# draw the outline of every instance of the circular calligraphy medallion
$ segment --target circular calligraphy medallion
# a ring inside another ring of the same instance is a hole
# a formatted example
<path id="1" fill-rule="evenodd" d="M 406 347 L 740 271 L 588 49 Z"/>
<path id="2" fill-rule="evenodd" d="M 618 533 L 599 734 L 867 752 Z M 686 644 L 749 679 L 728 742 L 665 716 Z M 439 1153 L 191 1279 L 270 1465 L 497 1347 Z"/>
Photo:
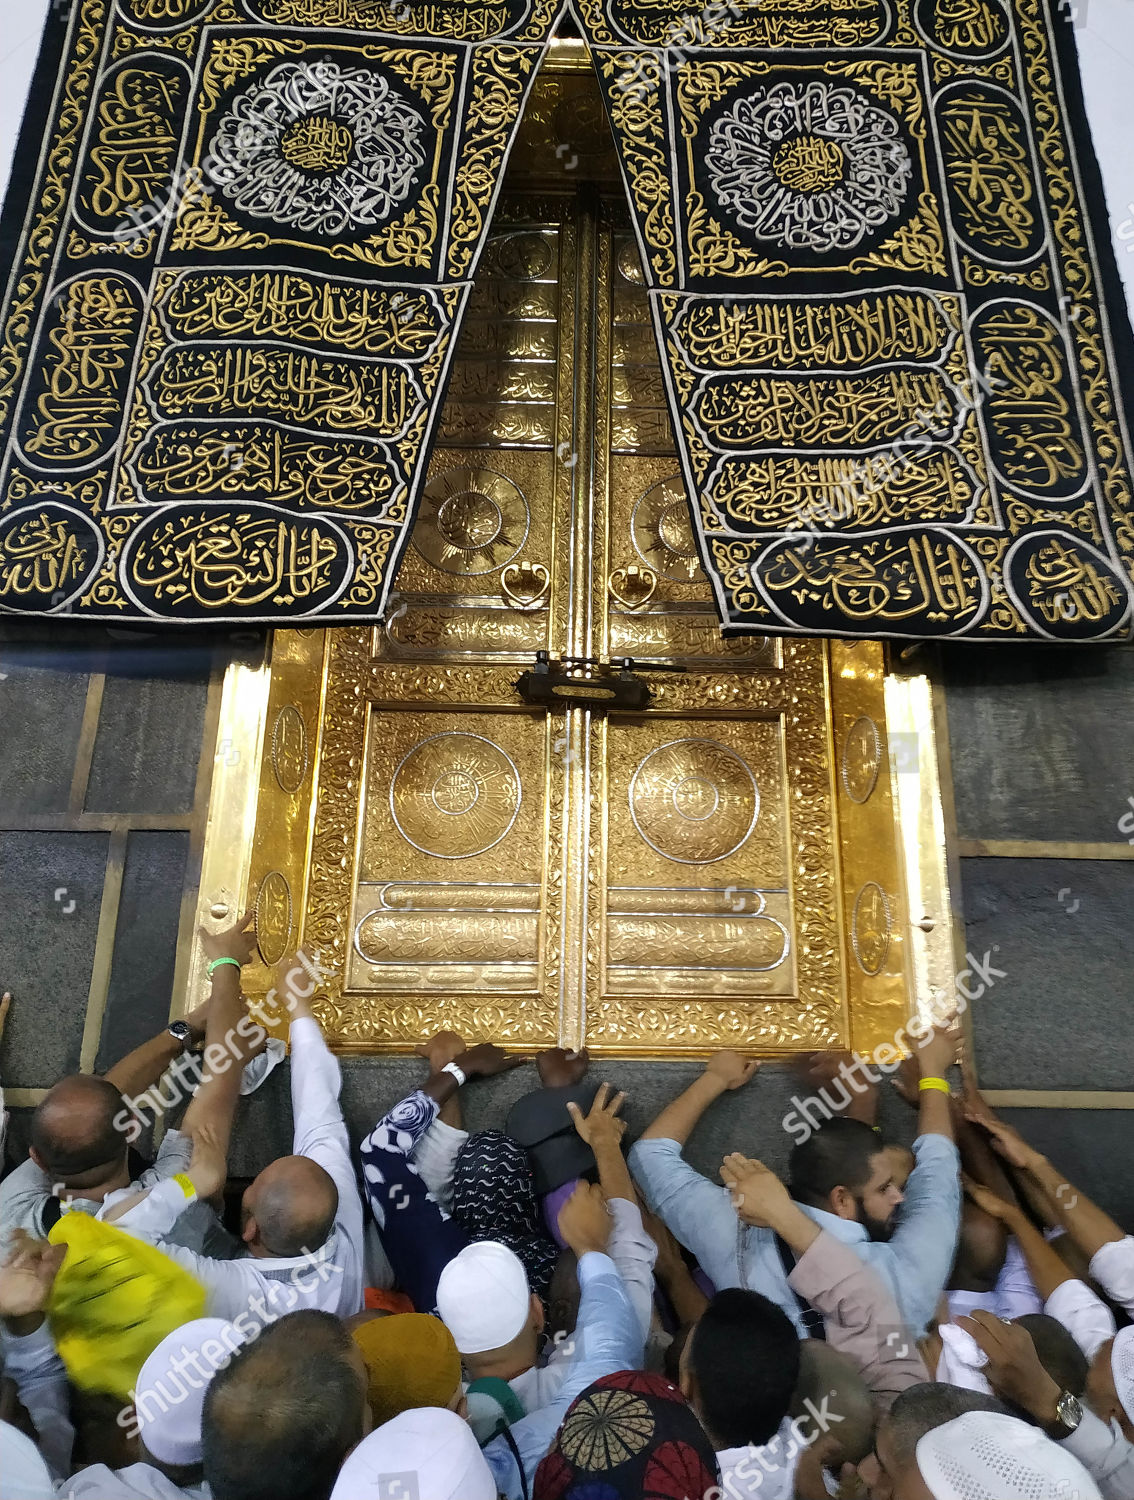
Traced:
<path id="1" fill-rule="evenodd" d="M 427 562 L 446 572 L 466 576 L 482 575 L 504 566 L 519 553 L 527 537 L 531 517 L 524 495 L 514 483 L 492 470 L 460 466 L 434 476 L 423 492 L 420 514 L 413 533 L 413 546 Z"/>
<path id="2" fill-rule="evenodd" d="M 762 84 L 735 100 L 711 125 L 705 158 L 709 187 L 719 202 L 756 241 L 820 254 L 848 252 L 886 226 L 903 208 L 913 177 L 913 162 L 896 116 L 859 89 L 819 79 Z"/>
<path id="3" fill-rule="evenodd" d="M 860 890 L 856 899 L 852 919 L 852 945 L 856 959 L 864 973 L 872 976 L 878 974 L 883 967 L 889 948 L 892 926 L 889 903 L 884 892 L 876 882 L 867 882 Z"/>
<path id="4" fill-rule="evenodd" d="M 512 828 L 522 800 L 519 773 L 508 755 L 492 741 L 476 734 L 452 732 L 429 737 L 409 751 L 396 770 L 390 786 L 390 812 L 401 835 L 416 849 L 439 858 L 464 858 L 483 853 L 501 841 Z"/>
<path id="5" fill-rule="evenodd" d="M 99 527 L 87 516 L 52 502 L 28 505 L 28 497 L 19 496 L 28 508 L 13 510 L 0 519 L 0 610 L 36 613 L 65 612 L 94 579 L 103 561 L 105 546 Z M 17 499 L 17 480 L 10 480 L 10 498 Z"/>
<path id="6" fill-rule="evenodd" d="M 850 727 L 844 744 L 841 765 L 841 774 L 844 788 L 852 801 L 861 804 L 868 800 L 876 785 L 881 761 L 881 740 L 877 724 L 868 716 L 860 716 Z"/>
<path id="7" fill-rule="evenodd" d="M 511 280 L 534 280 L 544 276 L 551 270 L 553 262 L 553 250 L 546 237 L 536 232 L 524 232 L 508 235 L 490 242 L 487 260 L 489 264 L 488 268 Z"/>
<path id="8" fill-rule="evenodd" d="M 657 852 L 676 862 L 700 864 L 714 862 L 735 853 L 749 838 L 759 813 L 759 791 L 749 766 L 738 754 L 713 740 L 689 738 L 659 746 L 640 762 L 629 784 L 630 814 L 641 837 Z"/>
<path id="9" fill-rule="evenodd" d="M 280 139 L 280 152 L 286 162 L 313 176 L 325 176 L 342 170 L 348 163 L 354 142 L 351 130 L 330 116 L 323 114 L 310 114 L 293 121 L 284 131 Z"/>
<path id="10" fill-rule="evenodd" d="M 281 871 L 273 870 L 264 876 L 259 888 L 254 907 L 254 924 L 257 942 L 263 962 L 269 966 L 279 961 L 289 949 L 293 917 L 292 896 L 289 883 Z"/>
<path id="11" fill-rule="evenodd" d="M 428 127 L 418 110 L 378 71 L 321 60 L 281 63 L 252 82 L 234 98 L 218 122 L 209 147 L 210 181 L 231 206 L 253 219 L 267 220 L 314 235 L 331 238 L 380 224 L 411 196 L 427 155 L 423 143 Z"/>
<path id="12" fill-rule="evenodd" d="M 680 475 L 674 474 L 659 481 L 643 493 L 635 504 L 631 519 L 631 533 L 633 544 L 640 558 L 664 580 L 687 583 L 703 578 L 688 503 Z"/>
<path id="13" fill-rule="evenodd" d="M 275 777 L 281 789 L 289 794 L 295 793 L 303 783 L 308 769 L 308 743 L 305 723 L 299 711 L 293 705 L 286 705 L 280 709 L 273 727 L 271 749 L 271 761 Z"/>
<path id="14" fill-rule="evenodd" d="M 620 275 L 627 281 L 636 286 L 643 286 L 646 282 L 638 249 L 634 241 L 627 239 L 621 246 L 617 254 L 616 263 Z"/>
<path id="15" fill-rule="evenodd" d="M 1101 639 L 1119 632 L 1128 622 L 1134 601 L 1134 589 L 1124 576 L 1123 570 L 1098 549 L 1069 531 L 1044 529 L 1026 533 L 1011 545 L 1002 563 L 1005 582 L 1010 597 L 1032 631 L 1059 641 Z"/>

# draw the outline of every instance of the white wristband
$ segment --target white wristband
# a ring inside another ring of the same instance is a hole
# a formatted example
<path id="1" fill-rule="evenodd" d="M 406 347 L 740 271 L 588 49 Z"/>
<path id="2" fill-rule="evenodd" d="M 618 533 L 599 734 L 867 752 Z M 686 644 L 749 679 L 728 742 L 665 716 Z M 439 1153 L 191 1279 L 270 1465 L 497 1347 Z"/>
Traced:
<path id="1" fill-rule="evenodd" d="M 466 1083 L 466 1075 L 456 1063 L 450 1062 L 443 1067 L 442 1072 L 449 1074 L 454 1077 L 459 1087 Z"/>

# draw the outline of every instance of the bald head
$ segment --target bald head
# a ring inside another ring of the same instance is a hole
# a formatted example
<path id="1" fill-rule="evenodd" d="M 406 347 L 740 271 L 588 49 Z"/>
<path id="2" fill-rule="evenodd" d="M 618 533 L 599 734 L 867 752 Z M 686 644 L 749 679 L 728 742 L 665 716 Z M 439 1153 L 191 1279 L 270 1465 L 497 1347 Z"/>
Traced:
<path id="1" fill-rule="evenodd" d="M 54 1179 L 76 1189 L 98 1185 L 124 1168 L 128 1145 L 127 1135 L 115 1125 L 115 1119 L 124 1113 L 124 1101 L 118 1089 L 106 1079 L 90 1075 L 74 1075 L 58 1081 L 34 1111 L 29 1140 L 34 1160 Z"/>
<path id="2" fill-rule="evenodd" d="M 246 1191 L 243 1199 L 244 1239 L 253 1253 L 263 1256 L 288 1257 L 315 1250 L 324 1244 L 332 1229 L 338 1205 L 338 1193 L 334 1181 L 325 1169 L 307 1157 L 292 1155 L 275 1160 L 257 1176 Z"/>

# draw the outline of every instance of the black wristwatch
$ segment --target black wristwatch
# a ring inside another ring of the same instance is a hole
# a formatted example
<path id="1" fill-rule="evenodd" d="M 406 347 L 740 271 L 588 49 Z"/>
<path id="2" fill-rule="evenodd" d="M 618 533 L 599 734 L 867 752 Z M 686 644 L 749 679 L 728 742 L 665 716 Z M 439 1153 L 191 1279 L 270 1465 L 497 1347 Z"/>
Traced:
<path id="1" fill-rule="evenodd" d="M 1083 1414 L 1083 1408 L 1079 1399 L 1067 1390 L 1061 1392 L 1056 1403 L 1056 1421 L 1045 1426 L 1044 1430 L 1049 1437 L 1056 1441 L 1060 1441 L 1070 1436 L 1080 1425 Z"/>
<path id="2" fill-rule="evenodd" d="M 169 1035 L 179 1042 L 183 1053 L 192 1050 L 194 1045 L 194 1034 L 192 1028 L 183 1020 L 175 1020 L 168 1025 L 167 1030 Z"/>

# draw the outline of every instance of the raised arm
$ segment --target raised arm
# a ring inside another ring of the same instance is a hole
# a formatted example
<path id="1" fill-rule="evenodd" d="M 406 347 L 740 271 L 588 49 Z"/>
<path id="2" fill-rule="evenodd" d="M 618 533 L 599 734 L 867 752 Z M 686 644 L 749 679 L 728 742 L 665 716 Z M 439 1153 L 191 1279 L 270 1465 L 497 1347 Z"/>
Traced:
<path id="1" fill-rule="evenodd" d="M 191 1137 L 206 1129 L 212 1146 L 227 1154 L 245 1060 L 266 1040 L 266 1032 L 246 1013 L 241 996 L 241 968 L 251 960 L 256 946 L 252 911 L 248 911 L 229 929 L 213 935 L 200 928 L 199 937 L 209 961 L 210 995 L 208 1003 L 202 1080 L 186 1110 L 180 1128 L 182 1133 Z"/>
<path id="2" fill-rule="evenodd" d="M 737 1089 L 748 1083 L 756 1073 L 760 1063 L 729 1050 L 724 1050 L 714 1054 L 706 1064 L 704 1072 L 676 1099 L 664 1109 L 643 1133 L 641 1140 L 668 1139 L 683 1145 L 707 1108 L 725 1092 Z"/>
<path id="3" fill-rule="evenodd" d="M 736 1216 L 726 1191 L 709 1180 L 682 1158 L 681 1147 L 706 1107 L 724 1092 L 743 1086 L 755 1075 L 758 1064 L 727 1050 L 711 1057 L 702 1076 L 658 1116 L 629 1152 L 629 1166 L 649 1208 L 661 1218 L 680 1243 L 692 1251 L 703 1270 L 719 1288 L 738 1284 Z"/>
<path id="4" fill-rule="evenodd" d="M 145 1093 L 161 1079 L 167 1068 L 184 1053 L 183 1042 L 164 1027 L 157 1035 L 140 1045 L 106 1071 L 104 1076 L 125 1095 L 136 1097 Z M 184 1019 L 189 1028 L 191 1045 L 199 1046 L 205 1039 L 209 1000 L 187 1013 Z"/>
<path id="5" fill-rule="evenodd" d="M 1058 1221 L 1088 1258 L 1093 1258 L 1104 1245 L 1124 1240 L 1125 1236 L 1121 1228 L 1078 1187 L 1070 1185 L 1061 1171 L 1040 1152 L 1030 1146 L 1018 1132 L 989 1112 L 978 1121 L 988 1133 L 994 1148 L 1008 1163 L 1033 1181 L 1051 1204 Z"/>

